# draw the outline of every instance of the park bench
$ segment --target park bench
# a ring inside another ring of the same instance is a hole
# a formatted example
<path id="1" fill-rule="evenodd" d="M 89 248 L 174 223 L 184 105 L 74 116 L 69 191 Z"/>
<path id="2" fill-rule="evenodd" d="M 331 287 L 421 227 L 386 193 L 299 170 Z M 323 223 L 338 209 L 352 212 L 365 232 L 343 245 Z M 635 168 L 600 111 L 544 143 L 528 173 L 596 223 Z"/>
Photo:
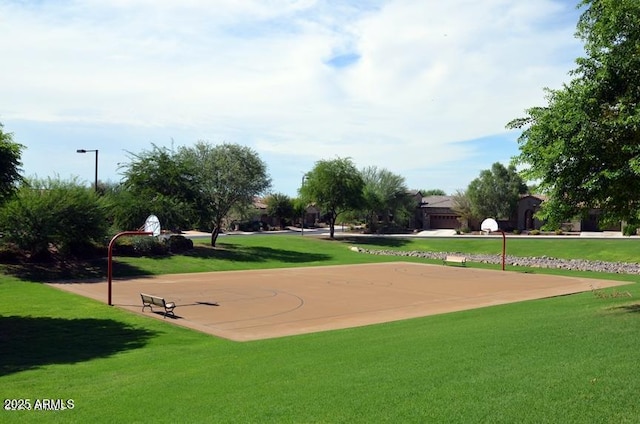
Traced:
<path id="1" fill-rule="evenodd" d="M 164 315 L 165 317 L 169 314 L 175 317 L 173 310 L 176 306 L 174 302 L 166 302 L 164 298 L 152 295 L 141 293 L 140 295 L 142 300 L 143 306 L 142 311 L 144 312 L 145 308 L 148 307 L 153 311 L 153 305 L 164 308 Z"/>
<path id="2" fill-rule="evenodd" d="M 460 266 L 466 266 L 466 257 L 462 256 L 457 256 L 449 255 L 450 256 L 446 256 L 442 263 L 446 265 L 450 264 L 454 264 Z"/>

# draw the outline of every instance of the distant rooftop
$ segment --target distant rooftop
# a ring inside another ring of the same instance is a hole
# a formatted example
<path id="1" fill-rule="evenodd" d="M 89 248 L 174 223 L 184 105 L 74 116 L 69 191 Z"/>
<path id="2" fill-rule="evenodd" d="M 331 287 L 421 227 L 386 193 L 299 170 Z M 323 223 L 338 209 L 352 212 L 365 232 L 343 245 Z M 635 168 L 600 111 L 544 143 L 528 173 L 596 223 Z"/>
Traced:
<path id="1" fill-rule="evenodd" d="M 438 195 L 433 196 L 422 197 L 422 207 L 428 207 L 449 208 L 453 208 L 453 196 L 444 195 L 446 196 Z"/>

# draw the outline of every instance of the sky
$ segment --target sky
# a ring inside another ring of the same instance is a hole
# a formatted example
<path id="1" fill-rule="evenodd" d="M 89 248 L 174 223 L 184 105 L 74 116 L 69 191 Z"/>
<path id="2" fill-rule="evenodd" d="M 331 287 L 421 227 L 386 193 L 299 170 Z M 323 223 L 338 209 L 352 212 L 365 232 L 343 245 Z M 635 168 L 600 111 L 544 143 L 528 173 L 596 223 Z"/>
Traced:
<path id="1" fill-rule="evenodd" d="M 0 0 L 0 122 L 24 148 L 22 172 L 27 177 L 72 179 L 93 185 L 96 153 L 78 154 L 77 149 L 98 150 L 98 172 L 100 181 L 120 182 L 122 165 L 154 145 L 171 149 L 200 142 L 241 144 L 252 148 L 265 163 L 272 182 L 271 192 L 296 196 L 304 175 L 320 160 L 350 158 L 358 169 L 373 166 L 403 176 L 408 189 L 439 189 L 451 194 L 463 189 L 496 161 L 506 165 L 518 152 L 518 131 L 505 129 L 510 120 L 524 116 L 529 107 L 546 105 L 544 88 L 558 89 L 570 81 L 576 58 L 584 55 L 582 43 L 573 35 L 582 10 L 575 8 L 580 0 L 364 0 L 358 1 L 316 0 Z"/>

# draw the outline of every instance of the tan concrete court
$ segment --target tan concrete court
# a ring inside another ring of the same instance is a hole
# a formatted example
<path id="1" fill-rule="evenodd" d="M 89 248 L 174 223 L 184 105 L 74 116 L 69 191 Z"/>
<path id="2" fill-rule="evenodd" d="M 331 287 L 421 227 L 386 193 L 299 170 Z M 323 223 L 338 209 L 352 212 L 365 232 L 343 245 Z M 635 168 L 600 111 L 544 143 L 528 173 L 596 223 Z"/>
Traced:
<path id="1" fill-rule="evenodd" d="M 167 323 L 173 323 L 236 341 L 246 341 L 359 326 L 527 300 L 563 295 L 626 284 L 626 282 L 497 271 L 402 262 L 379 264 L 312 267 L 264 270 L 177 274 L 156 277 L 114 280 L 112 287 L 112 302 L 115 306 L 142 314 L 140 292 L 156 295 L 176 303 L 176 318 L 166 318 Z M 107 303 L 108 287 L 106 282 L 89 283 L 72 282 L 50 284 L 55 287 Z M 163 315 L 150 312 L 148 307 L 144 315 L 163 320 Z"/>

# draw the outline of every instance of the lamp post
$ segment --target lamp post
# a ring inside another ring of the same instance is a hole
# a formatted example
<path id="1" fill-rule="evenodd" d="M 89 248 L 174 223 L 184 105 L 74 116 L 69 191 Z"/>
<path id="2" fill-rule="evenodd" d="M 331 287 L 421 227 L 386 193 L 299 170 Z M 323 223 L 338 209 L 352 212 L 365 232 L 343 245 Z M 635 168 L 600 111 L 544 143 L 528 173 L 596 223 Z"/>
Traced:
<path id="1" fill-rule="evenodd" d="M 302 207 L 301 227 L 301 236 L 305 235 L 304 234 L 304 224 L 306 212 L 306 208 L 303 202 Z M 304 186 L 305 180 L 307 176 L 306 172 L 302 177 L 301 188 Z"/>
<path id="2" fill-rule="evenodd" d="M 95 152 L 95 170 L 94 187 L 96 194 L 98 191 L 98 151 L 97 149 L 93 150 L 79 149 L 78 148 L 77 153 L 84 153 Z"/>

